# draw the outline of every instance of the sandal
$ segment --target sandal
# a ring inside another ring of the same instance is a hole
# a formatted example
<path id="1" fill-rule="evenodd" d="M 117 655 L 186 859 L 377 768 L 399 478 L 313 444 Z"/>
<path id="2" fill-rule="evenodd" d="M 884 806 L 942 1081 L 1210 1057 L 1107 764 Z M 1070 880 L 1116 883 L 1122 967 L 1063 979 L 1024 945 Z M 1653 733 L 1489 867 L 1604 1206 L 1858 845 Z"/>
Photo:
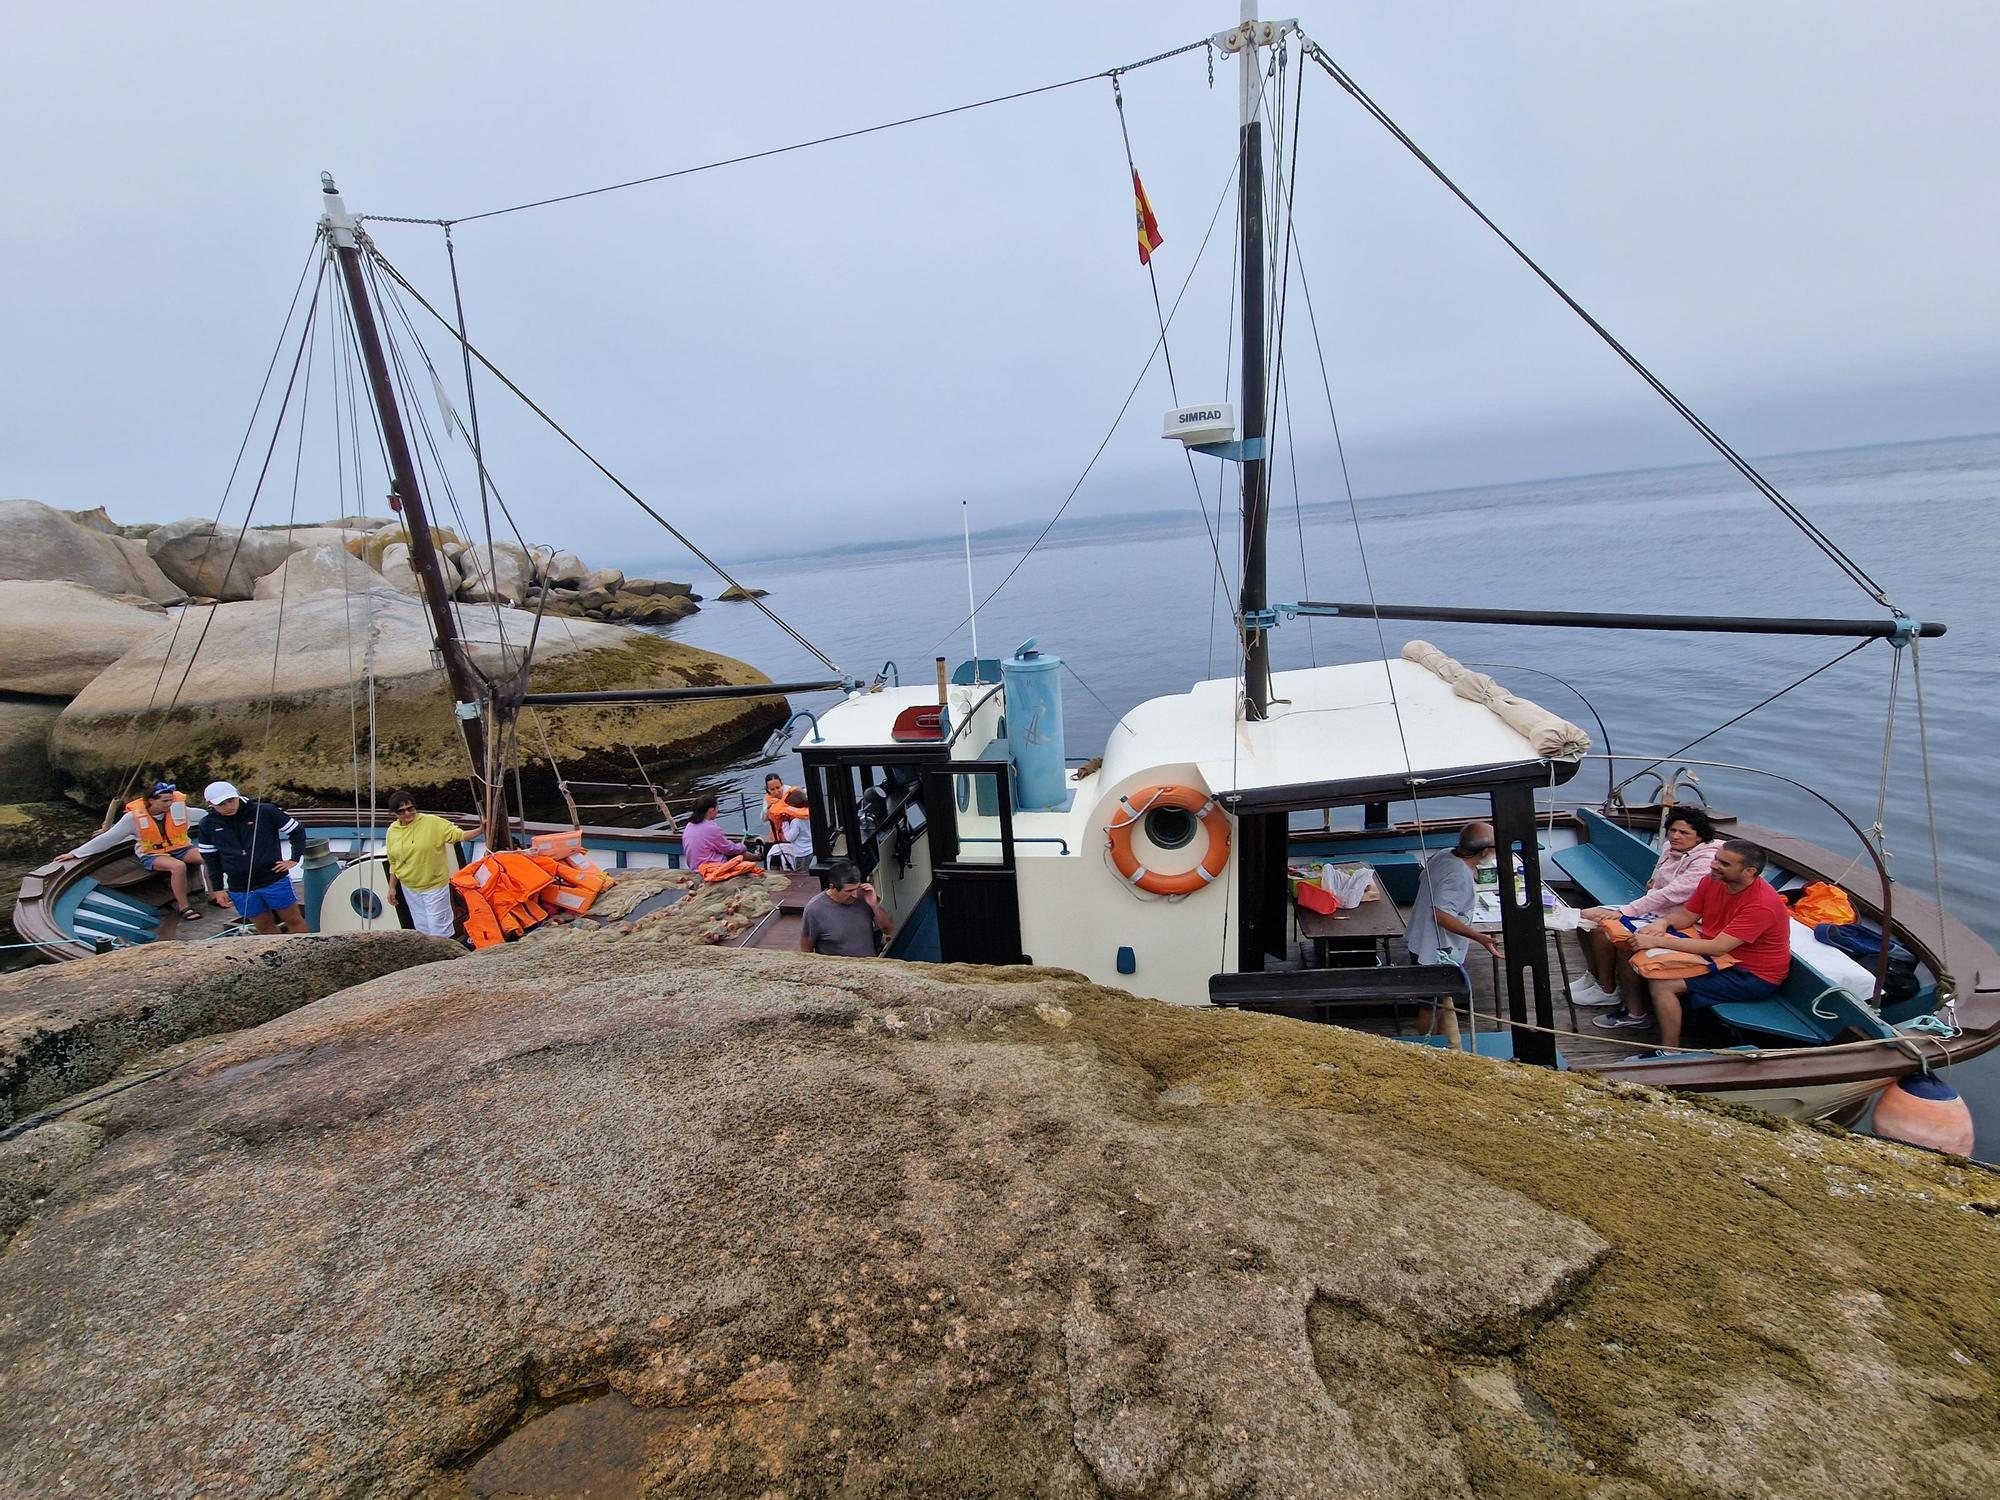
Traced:
<path id="1" fill-rule="evenodd" d="M 203 919 L 203 913 L 194 906 L 190 905 L 181 909 L 177 914 L 181 921 L 197 921 Z"/>

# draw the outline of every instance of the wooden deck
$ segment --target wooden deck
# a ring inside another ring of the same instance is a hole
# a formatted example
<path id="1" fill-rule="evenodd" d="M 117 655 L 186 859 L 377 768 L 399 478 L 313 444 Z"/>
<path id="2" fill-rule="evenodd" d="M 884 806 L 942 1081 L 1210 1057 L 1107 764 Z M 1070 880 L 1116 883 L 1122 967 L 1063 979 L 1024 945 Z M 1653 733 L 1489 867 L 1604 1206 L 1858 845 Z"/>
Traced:
<path id="1" fill-rule="evenodd" d="M 800 940 L 804 906 L 822 889 L 818 878 L 805 870 L 791 872 L 790 886 L 777 897 L 772 912 L 733 941 L 729 946 L 780 951 L 797 951 Z"/>
<path id="2" fill-rule="evenodd" d="M 1573 980 L 1587 973 L 1578 939 L 1571 933 L 1547 933 L 1547 970 L 1552 988 L 1554 1027 L 1584 1034 L 1557 1036 L 1556 1045 L 1570 1067 L 1582 1069 L 1629 1059 L 1659 1044 L 1655 1028 L 1598 1034 L 1591 1021 L 1604 1011 L 1576 1006 L 1573 1020 L 1564 987 L 1564 964 Z M 1392 959 L 1401 952 L 1400 939 L 1409 912 L 1382 903 L 1365 904 L 1352 918 L 1352 930 L 1336 925 L 1339 919 L 1304 913 L 1305 920 L 1295 923 L 1294 960 L 1308 965 L 1317 959 L 1316 946 L 1331 938 L 1384 942 Z M 1466 961 L 1478 1031 L 1494 1032 L 1506 1029 L 1505 985 L 1496 962 L 1475 948 Z M 1413 1023 L 1406 1017 L 1399 1031 L 1387 1022 L 1357 1022 L 1357 1027 L 1387 1035 L 1410 1035 L 1423 1028 L 1420 1017 Z"/>

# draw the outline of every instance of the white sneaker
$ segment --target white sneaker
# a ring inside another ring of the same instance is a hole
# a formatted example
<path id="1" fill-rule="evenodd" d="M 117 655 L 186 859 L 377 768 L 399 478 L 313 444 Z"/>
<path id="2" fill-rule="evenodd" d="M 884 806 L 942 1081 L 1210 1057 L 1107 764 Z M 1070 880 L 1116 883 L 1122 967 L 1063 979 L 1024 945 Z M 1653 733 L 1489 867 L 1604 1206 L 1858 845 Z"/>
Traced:
<path id="1" fill-rule="evenodd" d="M 1569 987 L 1569 994 L 1573 1003 L 1579 1006 L 1599 1008 L 1623 1004 L 1622 996 L 1616 992 L 1603 990 L 1593 979 L 1587 978 L 1572 981 Z"/>

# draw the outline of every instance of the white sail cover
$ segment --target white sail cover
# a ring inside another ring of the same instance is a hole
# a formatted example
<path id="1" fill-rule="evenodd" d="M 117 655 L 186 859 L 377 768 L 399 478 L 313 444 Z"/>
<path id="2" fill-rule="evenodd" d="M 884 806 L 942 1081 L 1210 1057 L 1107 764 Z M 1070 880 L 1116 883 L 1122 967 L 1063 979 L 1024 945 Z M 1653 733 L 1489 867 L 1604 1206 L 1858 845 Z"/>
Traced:
<path id="1" fill-rule="evenodd" d="M 1414 640 L 1405 645 L 1401 657 L 1427 669 L 1449 685 L 1457 695 L 1487 707 L 1527 740 L 1537 755 L 1545 759 L 1578 759 L 1590 750 L 1589 736 L 1578 726 L 1524 698 L 1513 695 L 1486 674 L 1469 669 L 1427 641 Z"/>

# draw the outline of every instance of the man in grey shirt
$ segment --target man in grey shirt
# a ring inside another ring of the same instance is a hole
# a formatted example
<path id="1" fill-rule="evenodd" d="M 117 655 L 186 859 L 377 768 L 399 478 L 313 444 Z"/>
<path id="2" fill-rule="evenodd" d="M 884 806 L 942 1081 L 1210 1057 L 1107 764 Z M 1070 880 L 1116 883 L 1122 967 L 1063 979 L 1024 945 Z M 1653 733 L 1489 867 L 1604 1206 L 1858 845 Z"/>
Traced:
<path id="1" fill-rule="evenodd" d="M 800 945 L 801 951 L 836 956 L 872 957 L 877 955 L 877 932 L 885 940 L 894 930 L 894 921 L 880 905 L 872 886 L 863 882 L 855 865 L 844 861 L 833 864 L 827 872 L 827 887 L 804 908 Z"/>
<path id="2" fill-rule="evenodd" d="M 1449 963 L 1463 965 L 1470 943 L 1477 942 L 1497 957 L 1501 949 L 1495 936 L 1477 931 L 1469 922 L 1476 898 L 1476 871 L 1495 847 L 1495 834 L 1490 822 L 1469 823 L 1461 832 L 1455 848 L 1433 855 L 1424 868 L 1405 936 L 1411 964 Z"/>

